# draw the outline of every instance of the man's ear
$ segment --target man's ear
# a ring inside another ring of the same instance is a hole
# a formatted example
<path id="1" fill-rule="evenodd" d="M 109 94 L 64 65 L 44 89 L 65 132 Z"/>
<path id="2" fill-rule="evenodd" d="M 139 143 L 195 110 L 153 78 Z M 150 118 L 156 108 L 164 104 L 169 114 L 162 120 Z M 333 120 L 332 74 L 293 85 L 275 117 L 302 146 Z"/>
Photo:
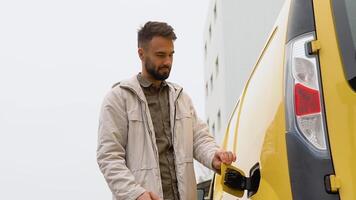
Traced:
<path id="1" fill-rule="evenodd" d="M 142 48 L 138 48 L 138 54 L 142 62 L 143 60 L 144 62 L 144 57 L 145 57 L 144 53 L 144 49 Z"/>

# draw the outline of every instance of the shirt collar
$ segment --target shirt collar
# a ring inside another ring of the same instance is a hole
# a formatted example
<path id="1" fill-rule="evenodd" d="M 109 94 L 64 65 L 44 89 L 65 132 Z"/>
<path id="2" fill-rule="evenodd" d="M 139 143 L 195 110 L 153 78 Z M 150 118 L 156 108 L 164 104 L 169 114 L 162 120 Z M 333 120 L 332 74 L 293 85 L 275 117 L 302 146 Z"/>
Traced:
<path id="1" fill-rule="evenodd" d="M 137 76 L 137 78 L 141 86 L 147 88 L 151 86 L 152 86 L 153 83 L 148 80 L 147 80 L 143 77 L 141 73 L 140 72 Z M 161 87 L 163 87 L 167 86 L 167 82 L 166 81 L 162 81 L 161 83 Z"/>

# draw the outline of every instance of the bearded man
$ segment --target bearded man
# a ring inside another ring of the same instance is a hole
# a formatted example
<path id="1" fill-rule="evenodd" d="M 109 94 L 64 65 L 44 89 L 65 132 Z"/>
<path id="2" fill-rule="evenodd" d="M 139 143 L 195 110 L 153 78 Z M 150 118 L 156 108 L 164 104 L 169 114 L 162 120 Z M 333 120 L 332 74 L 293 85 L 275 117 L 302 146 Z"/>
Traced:
<path id="1" fill-rule="evenodd" d="M 97 159 L 99 166 L 113 194 L 113 199 L 120 200 L 192 200 L 196 199 L 196 184 L 193 163 L 193 158 L 212 170 L 219 171 L 222 163 L 230 164 L 236 160 L 236 155 L 231 152 L 220 150 L 213 137 L 209 132 L 207 124 L 198 118 L 190 98 L 179 85 L 165 81 L 169 76 L 172 66 L 174 50 L 174 43 L 176 36 L 172 27 L 165 22 L 147 22 L 138 32 L 138 54 L 142 64 L 142 71 L 130 79 L 122 81 L 115 85 L 104 99 L 100 115 Z"/>

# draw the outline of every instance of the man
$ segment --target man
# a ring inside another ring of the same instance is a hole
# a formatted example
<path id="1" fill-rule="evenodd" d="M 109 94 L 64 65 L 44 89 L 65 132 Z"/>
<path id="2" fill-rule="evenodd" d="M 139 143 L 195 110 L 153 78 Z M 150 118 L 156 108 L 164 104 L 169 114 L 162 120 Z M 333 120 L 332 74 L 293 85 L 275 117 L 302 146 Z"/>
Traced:
<path id="1" fill-rule="evenodd" d="M 172 27 L 165 23 L 159 22 L 147 22 L 138 32 L 138 54 L 142 63 L 142 71 L 136 76 L 116 84 L 104 99 L 100 116 L 97 158 L 99 166 L 116 200 L 156 200 L 160 199 L 173 200 L 191 200 L 196 199 L 196 184 L 193 163 L 193 157 L 209 168 L 218 172 L 222 163 L 230 164 L 237 159 L 234 153 L 221 150 L 217 146 L 213 137 L 209 134 L 207 125 L 198 118 L 190 98 L 178 85 L 165 81 L 169 76 L 173 61 L 175 34 Z"/>

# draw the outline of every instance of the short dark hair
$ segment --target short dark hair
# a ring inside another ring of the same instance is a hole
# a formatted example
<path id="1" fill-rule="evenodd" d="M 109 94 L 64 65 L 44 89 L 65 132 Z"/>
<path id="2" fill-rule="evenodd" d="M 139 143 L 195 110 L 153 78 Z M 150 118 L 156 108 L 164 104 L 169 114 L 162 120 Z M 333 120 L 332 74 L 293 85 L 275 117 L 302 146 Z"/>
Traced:
<path id="1" fill-rule="evenodd" d="M 150 21 L 147 22 L 147 23 L 138 30 L 138 47 L 146 47 L 147 43 L 151 41 L 153 37 L 158 36 L 173 40 L 173 41 L 177 39 L 176 34 L 175 36 L 174 30 L 171 26 L 164 22 Z"/>

